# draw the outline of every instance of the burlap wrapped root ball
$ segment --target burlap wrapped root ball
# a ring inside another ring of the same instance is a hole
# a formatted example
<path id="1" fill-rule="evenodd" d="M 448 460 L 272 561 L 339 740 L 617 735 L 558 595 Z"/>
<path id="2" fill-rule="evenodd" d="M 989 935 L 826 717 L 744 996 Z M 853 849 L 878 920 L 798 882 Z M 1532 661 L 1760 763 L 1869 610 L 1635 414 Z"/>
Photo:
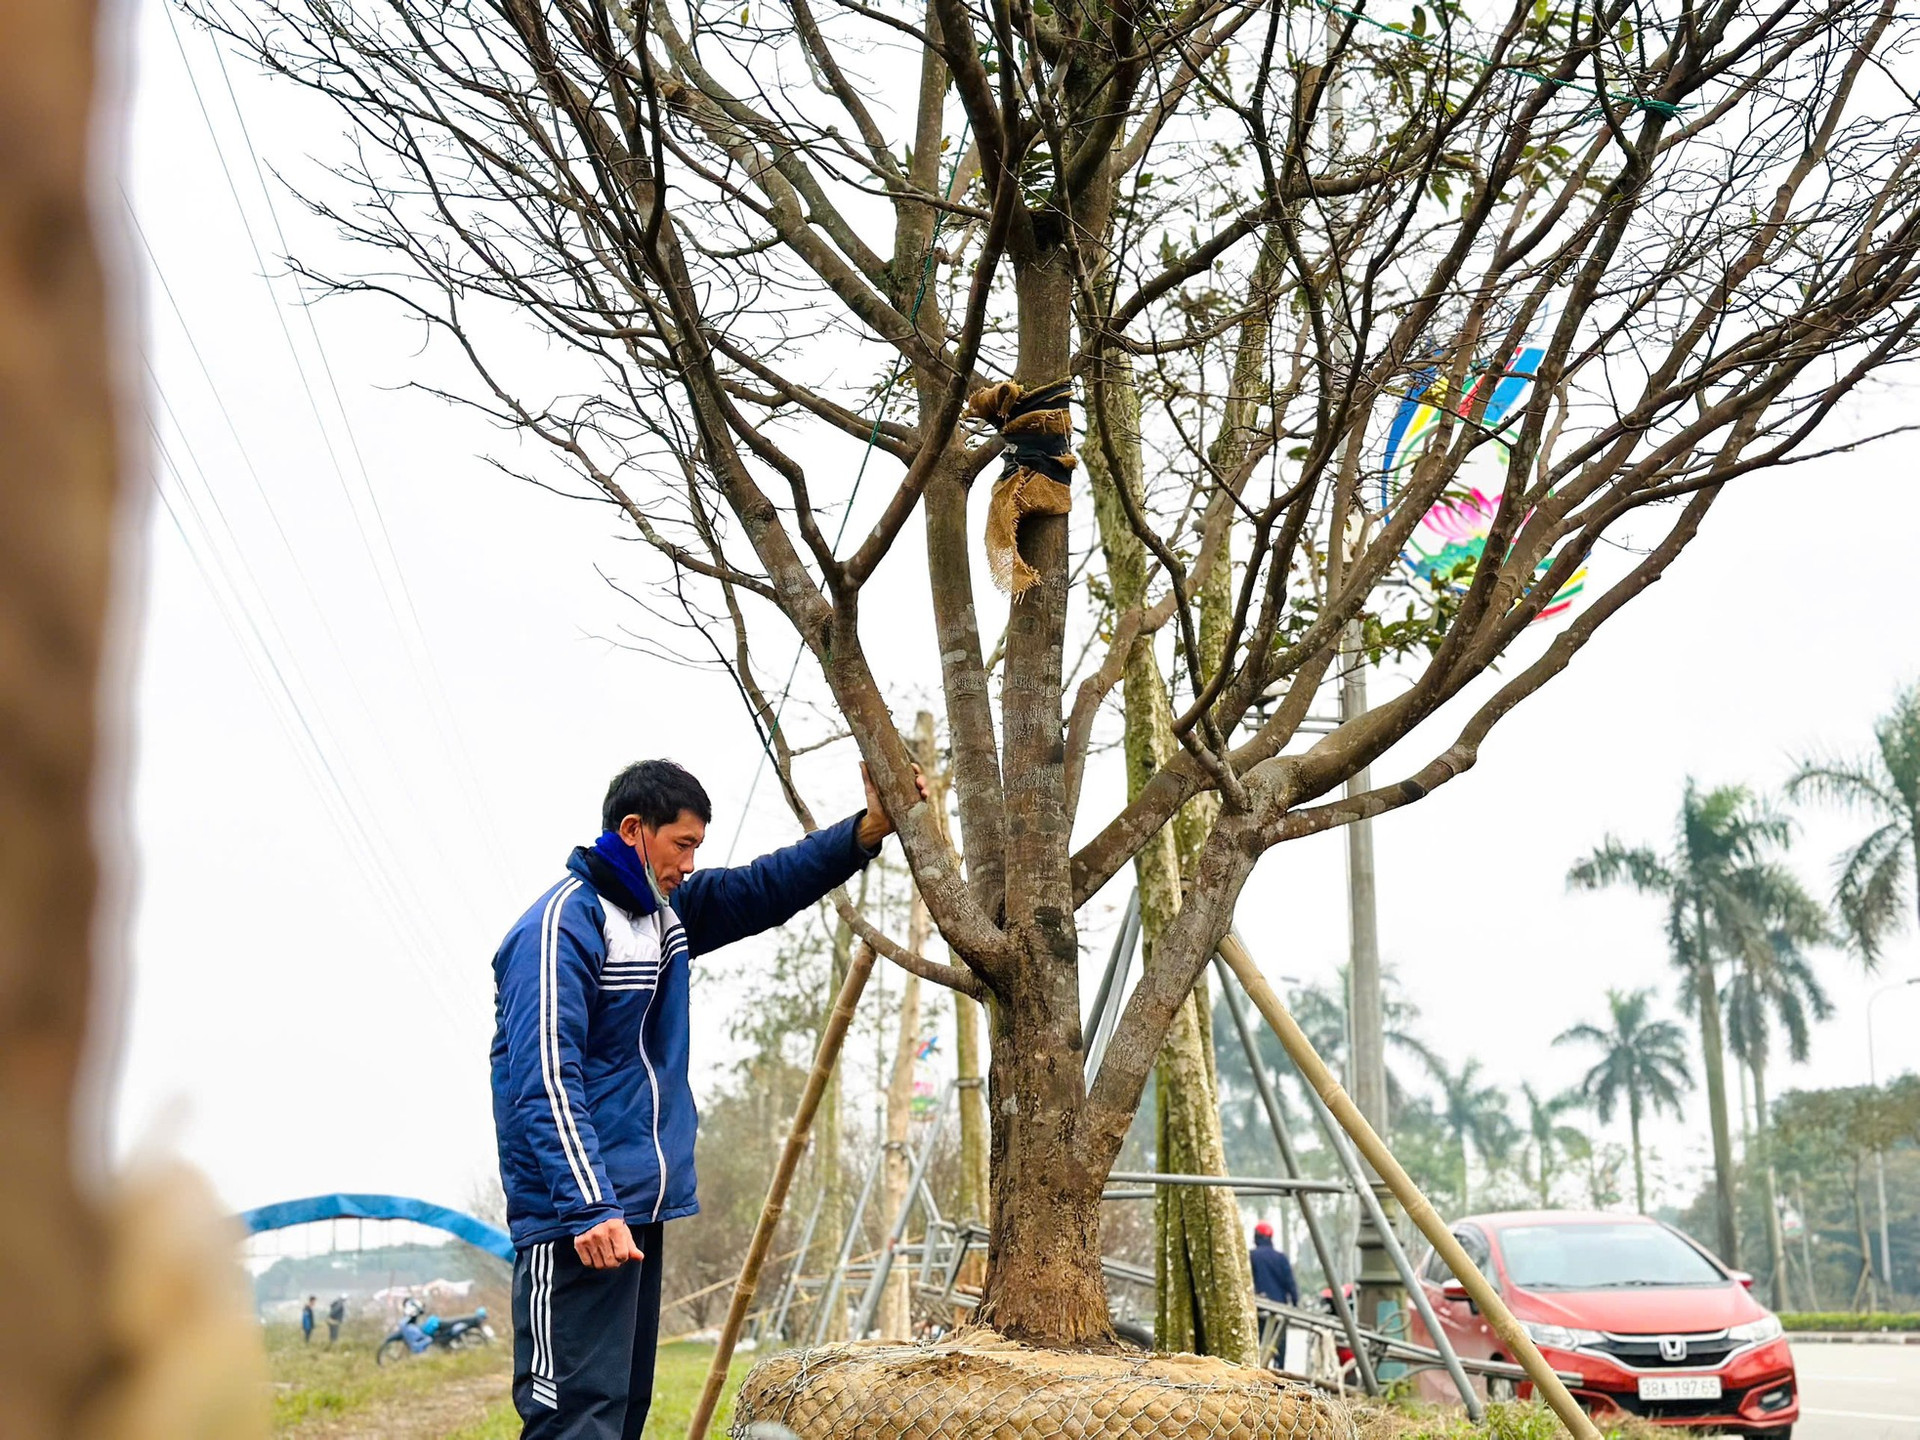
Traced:
<path id="1" fill-rule="evenodd" d="M 1195 1440 L 1354 1440 L 1354 1424 L 1345 1407 L 1313 1389 L 1284 1381 L 1273 1373 L 1192 1355 L 1086 1354 L 1035 1350 L 987 1335 L 964 1333 L 931 1346 L 912 1346 L 874 1342 L 781 1353 L 754 1367 L 738 1394 L 731 1433 L 735 1440 L 790 1431 L 801 1440 L 1087 1440 L 1143 1440 L 1147 1437 L 1191 1437 Z"/>

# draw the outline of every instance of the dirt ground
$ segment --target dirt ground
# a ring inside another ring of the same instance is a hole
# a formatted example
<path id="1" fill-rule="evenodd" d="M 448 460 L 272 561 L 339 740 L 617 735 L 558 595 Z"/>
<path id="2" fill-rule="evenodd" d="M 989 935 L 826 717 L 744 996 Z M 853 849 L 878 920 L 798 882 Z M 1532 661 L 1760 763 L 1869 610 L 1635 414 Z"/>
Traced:
<path id="1" fill-rule="evenodd" d="M 479 1424 L 507 1393 L 507 1372 L 504 1367 L 496 1373 L 447 1377 L 441 1384 L 403 1395 L 396 1395 L 344 1415 L 313 1418 L 278 1433 L 287 1440 L 438 1440 Z"/>

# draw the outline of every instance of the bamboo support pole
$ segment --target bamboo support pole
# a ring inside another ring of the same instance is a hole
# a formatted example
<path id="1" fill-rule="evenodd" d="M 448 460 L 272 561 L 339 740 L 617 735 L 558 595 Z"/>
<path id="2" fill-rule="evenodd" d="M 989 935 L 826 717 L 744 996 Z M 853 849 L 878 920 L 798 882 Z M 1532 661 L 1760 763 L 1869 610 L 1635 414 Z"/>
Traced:
<path id="1" fill-rule="evenodd" d="M 873 951 L 864 944 L 857 946 L 819 1044 L 817 1053 L 744 1261 L 700 1399 L 690 1420 L 686 1440 L 704 1440 L 724 1387 L 731 1360 L 746 1319 L 762 1269 L 784 1211 L 787 1195 L 809 1141 L 812 1122 L 834 1069 L 861 994 L 875 964 Z"/>
<path id="2" fill-rule="evenodd" d="M 1451 1270 L 1575 1440 L 1600 1440 L 1600 1433 L 1434 1209 L 1340 1085 L 1239 941 L 1228 935 L 1218 949 L 1301 1072 Z"/>

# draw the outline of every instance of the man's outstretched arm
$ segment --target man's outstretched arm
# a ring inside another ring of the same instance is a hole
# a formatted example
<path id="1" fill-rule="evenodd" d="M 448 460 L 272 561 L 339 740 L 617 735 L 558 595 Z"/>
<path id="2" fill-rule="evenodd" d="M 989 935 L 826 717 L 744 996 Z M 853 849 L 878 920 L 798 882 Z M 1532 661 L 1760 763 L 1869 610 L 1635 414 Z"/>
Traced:
<path id="1" fill-rule="evenodd" d="M 672 904 L 686 932 L 690 948 L 703 953 L 784 923 L 854 876 L 879 853 L 881 843 L 894 829 L 863 766 L 868 801 L 866 810 L 740 867 L 696 871 L 678 888 Z"/>

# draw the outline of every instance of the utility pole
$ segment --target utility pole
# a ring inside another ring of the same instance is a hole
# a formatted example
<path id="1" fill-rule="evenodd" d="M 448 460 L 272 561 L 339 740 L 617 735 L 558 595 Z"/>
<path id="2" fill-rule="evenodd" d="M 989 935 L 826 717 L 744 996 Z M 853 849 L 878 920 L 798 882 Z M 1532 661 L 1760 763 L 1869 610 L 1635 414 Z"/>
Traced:
<path id="1" fill-rule="evenodd" d="M 1350 945 L 1347 998 L 1349 1067 L 1347 1082 L 1357 1107 L 1379 1134 L 1390 1135 L 1384 1060 L 1384 1020 L 1378 935 L 1375 869 L 1370 819 L 1363 818 L 1346 825 Z M 1383 1240 L 1363 1206 L 1356 1239 L 1360 1251 L 1358 1317 L 1365 1327 L 1392 1330 L 1387 1322 L 1404 1302 L 1398 1275 Z M 1339 715 L 1343 724 L 1368 712 L 1366 662 L 1361 624 L 1357 619 L 1346 626 Z M 1389 1190 L 1369 1165 L 1367 1175 L 1390 1224 L 1399 1211 Z M 1346 783 L 1349 798 L 1371 789 L 1370 767 L 1363 767 Z"/>

